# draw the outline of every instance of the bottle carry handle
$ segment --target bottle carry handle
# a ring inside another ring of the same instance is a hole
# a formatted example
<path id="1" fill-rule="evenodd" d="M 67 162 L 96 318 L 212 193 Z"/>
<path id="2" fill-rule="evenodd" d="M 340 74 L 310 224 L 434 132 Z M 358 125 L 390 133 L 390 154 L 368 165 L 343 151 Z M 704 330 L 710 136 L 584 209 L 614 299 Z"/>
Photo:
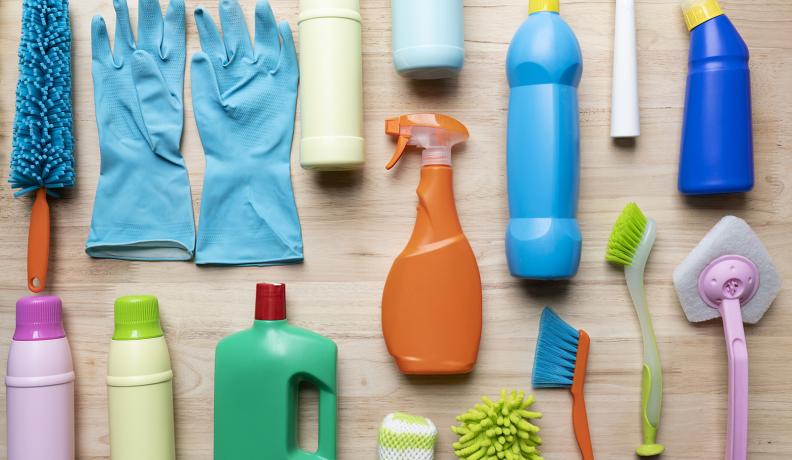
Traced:
<path id="1" fill-rule="evenodd" d="M 290 460 L 336 460 L 336 443 L 337 395 L 330 389 L 336 382 L 325 382 L 319 377 L 306 371 L 295 375 L 293 391 L 298 394 L 300 383 L 305 382 L 312 383 L 319 391 L 318 411 L 318 426 L 319 430 L 317 450 L 310 453 L 296 447 Z"/>

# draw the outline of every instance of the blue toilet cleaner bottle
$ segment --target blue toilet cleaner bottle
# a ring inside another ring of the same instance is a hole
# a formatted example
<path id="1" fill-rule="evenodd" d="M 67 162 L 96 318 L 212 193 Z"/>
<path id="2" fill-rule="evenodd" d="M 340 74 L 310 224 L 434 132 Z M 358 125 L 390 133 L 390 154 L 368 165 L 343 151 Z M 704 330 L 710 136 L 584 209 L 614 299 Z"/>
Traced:
<path id="1" fill-rule="evenodd" d="M 753 187 L 754 178 L 749 61 L 748 48 L 731 22 L 724 14 L 717 0 L 682 0 L 682 8 L 686 23 L 691 33 L 687 84 L 679 168 L 678 187 L 683 194 L 693 195 L 741 192 L 749 191 Z"/>
<path id="2" fill-rule="evenodd" d="M 573 277 L 577 271 L 581 249 L 581 235 L 577 219 L 579 176 L 579 139 L 578 86 L 582 72 L 582 58 L 579 44 L 572 30 L 560 16 L 558 0 L 530 0 L 528 18 L 517 31 L 509 48 L 506 67 L 510 89 L 507 142 L 507 169 L 510 218 L 506 235 L 506 250 L 509 268 L 514 277 L 532 279 L 560 279 Z"/>

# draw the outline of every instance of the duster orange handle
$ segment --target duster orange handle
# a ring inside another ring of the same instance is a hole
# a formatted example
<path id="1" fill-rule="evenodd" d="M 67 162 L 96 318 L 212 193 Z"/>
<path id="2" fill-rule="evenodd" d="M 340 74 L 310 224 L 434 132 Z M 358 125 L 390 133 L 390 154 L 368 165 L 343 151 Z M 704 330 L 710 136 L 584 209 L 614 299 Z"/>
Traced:
<path id="1" fill-rule="evenodd" d="M 584 393 L 584 387 L 588 356 L 590 344 L 590 339 L 586 331 L 580 330 L 573 381 L 570 391 L 573 398 L 573 406 L 572 411 L 574 432 L 583 460 L 594 460 L 593 451 L 588 423 Z"/>
<path id="2" fill-rule="evenodd" d="M 27 281 L 29 290 L 36 293 L 45 290 L 48 267 L 50 240 L 50 215 L 46 195 L 46 190 L 40 187 L 36 192 L 36 196 L 32 209 L 28 240 L 27 273 Z"/>

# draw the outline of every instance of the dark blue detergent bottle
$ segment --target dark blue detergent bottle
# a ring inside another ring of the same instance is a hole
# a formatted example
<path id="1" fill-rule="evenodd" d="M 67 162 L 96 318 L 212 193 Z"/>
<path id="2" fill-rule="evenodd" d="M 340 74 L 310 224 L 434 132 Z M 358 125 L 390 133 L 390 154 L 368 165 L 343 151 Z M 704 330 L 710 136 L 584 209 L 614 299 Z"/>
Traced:
<path id="1" fill-rule="evenodd" d="M 753 187 L 754 179 L 750 85 L 748 61 L 749 56 L 748 48 L 732 23 L 724 14 L 717 0 L 682 0 L 682 8 L 686 23 L 691 33 L 687 86 L 681 147 L 678 186 L 681 193 L 689 195 L 717 194 L 749 191 Z"/>

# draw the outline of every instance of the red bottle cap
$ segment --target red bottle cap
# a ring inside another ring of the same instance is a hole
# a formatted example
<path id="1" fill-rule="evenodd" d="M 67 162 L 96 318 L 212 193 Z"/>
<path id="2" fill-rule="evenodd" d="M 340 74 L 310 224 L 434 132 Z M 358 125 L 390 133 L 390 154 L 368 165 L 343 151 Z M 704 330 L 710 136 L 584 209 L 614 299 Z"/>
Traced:
<path id="1" fill-rule="evenodd" d="M 276 284 L 264 283 L 258 283 L 256 287 L 256 299 L 255 320 L 275 321 L 286 319 L 285 296 L 285 284 L 280 283 Z"/>

